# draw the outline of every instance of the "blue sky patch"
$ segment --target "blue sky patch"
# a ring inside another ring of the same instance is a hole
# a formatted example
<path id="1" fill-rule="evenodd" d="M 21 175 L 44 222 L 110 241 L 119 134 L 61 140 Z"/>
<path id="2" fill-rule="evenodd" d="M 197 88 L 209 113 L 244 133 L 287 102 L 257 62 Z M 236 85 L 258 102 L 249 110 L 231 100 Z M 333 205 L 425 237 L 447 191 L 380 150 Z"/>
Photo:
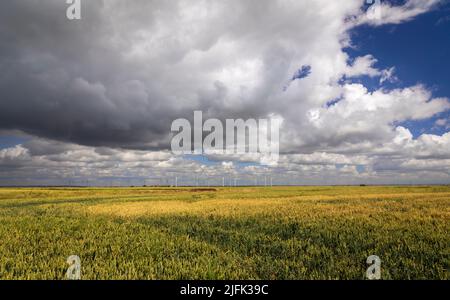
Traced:
<path id="1" fill-rule="evenodd" d="M 28 140 L 28 139 L 22 137 L 10 136 L 0 136 L 0 149 L 4 149 L 14 147 L 18 145 L 22 144 Z"/>
<path id="2" fill-rule="evenodd" d="M 311 73 L 311 66 L 307 65 L 303 65 L 294 75 L 293 74 L 292 81 L 294 81 L 298 79 L 302 79 L 308 77 Z"/>
<path id="3" fill-rule="evenodd" d="M 383 89 L 388 90 L 422 84 L 432 91 L 434 97 L 450 97 L 450 77 L 449 73 L 450 67 L 450 3 L 447 2 L 438 9 L 419 16 L 404 24 L 375 27 L 364 25 L 352 30 L 351 35 L 354 47 L 345 49 L 351 58 L 371 54 L 378 60 L 376 67 L 380 69 L 387 69 L 395 66 L 395 76 L 399 79 L 394 82 L 386 82 L 382 84 Z M 400 124 L 409 129 L 415 137 L 425 133 L 429 133 L 441 135 L 447 131 L 445 127 L 435 127 L 436 120 L 444 118 L 449 119 L 449 112 L 447 112 L 426 120 L 404 122 Z M 378 78 L 363 77 L 351 81 L 363 83 L 371 91 L 378 89 L 380 85 Z"/>

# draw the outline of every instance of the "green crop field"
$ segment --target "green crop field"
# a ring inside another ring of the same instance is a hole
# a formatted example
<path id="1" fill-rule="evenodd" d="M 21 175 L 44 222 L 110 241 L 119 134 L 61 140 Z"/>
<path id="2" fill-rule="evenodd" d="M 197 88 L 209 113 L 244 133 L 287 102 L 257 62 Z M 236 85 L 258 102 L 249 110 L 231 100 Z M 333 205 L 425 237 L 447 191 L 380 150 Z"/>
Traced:
<path id="1" fill-rule="evenodd" d="M 248 187 L 228 188 L 0 188 L 0 279 L 64 279 L 68 265 L 66 261 L 71 254 L 81 257 L 81 279 L 364 279 L 368 265 L 365 260 L 372 254 L 381 257 L 382 279 L 449 279 L 450 231 L 450 186 L 420 187 L 294 187 L 252 188 Z"/>

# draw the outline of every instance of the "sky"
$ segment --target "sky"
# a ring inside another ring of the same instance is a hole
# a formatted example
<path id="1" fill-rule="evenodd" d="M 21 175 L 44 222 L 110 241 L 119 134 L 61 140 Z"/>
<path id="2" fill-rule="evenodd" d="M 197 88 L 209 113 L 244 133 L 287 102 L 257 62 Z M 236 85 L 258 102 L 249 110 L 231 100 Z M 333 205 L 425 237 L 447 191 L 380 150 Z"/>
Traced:
<path id="1" fill-rule="evenodd" d="M 271 180 L 277 185 L 406 184 L 450 184 L 450 9 L 449 1 L 428 0 L 383 1 L 375 8 L 361 0 L 332 1 L 326 0 L 202 0 L 144 1 L 96 0 L 82 1 L 81 20 L 67 20 L 65 1 L 45 0 L 2 1 L 0 8 L 0 186 L 17 185 L 133 185 L 174 184 L 176 178 L 179 185 L 205 185 L 240 184 L 263 184 Z M 239 119 L 278 117 L 283 120 L 280 136 L 280 157 L 277 164 L 263 165 L 254 155 L 177 155 L 171 152 L 171 123 L 177 118 L 192 120 L 195 110 L 203 111 L 204 118 Z"/>

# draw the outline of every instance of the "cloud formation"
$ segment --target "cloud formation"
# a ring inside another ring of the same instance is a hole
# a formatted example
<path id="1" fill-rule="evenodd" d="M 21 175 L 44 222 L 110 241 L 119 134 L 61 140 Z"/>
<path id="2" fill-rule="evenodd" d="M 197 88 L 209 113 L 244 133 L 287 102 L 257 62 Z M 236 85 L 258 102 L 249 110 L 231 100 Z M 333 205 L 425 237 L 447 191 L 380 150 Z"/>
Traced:
<path id="1" fill-rule="evenodd" d="M 436 7 L 440 0 L 410 0 L 398 7 L 385 3 L 380 7 L 381 19 L 368 18 L 361 0 L 336 1 L 320 0 L 314 1 L 266 0 L 198 1 L 176 0 L 172 1 L 108 0 L 83 1 L 82 21 L 68 21 L 65 17 L 66 1 L 43 0 L 39 1 L 15 0 L 2 3 L 0 13 L 0 130 L 19 130 L 32 140 L 27 143 L 0 151 L 0 164 L 2 177 L 33 178 L 42 173 L 49 178 L 73 177 L 76 169 L 80 177 L 141 177 L 180 173 L 186 168 L 218 175 L 222 172 L 274 172 L 278 174 L 316 174 L 317 178 L 349 176 L 356 180 L 362 176 L 375 179 L 381 171 L 388 175 L 422 171 L 429 172 L 438 181 L 449 177 L 449 160 L 448 134 L 441 136 L 424 135 L 415 140 L 409 131 L 399 125 L 402 121 L 427 119 L 450 108 L 448 98 L 434 98 L 427 87 L 420 85 L 390 90 L 382 88 L 383 83 L 395 79 L 394 68 L 377 69 L 377 59 L 371 55 L 352 58 L 343 49 L 353 44 L 348 30 L 362 25 L 377 26 L 403 23 Z M 239 167 L 236 162 L 253 162 L 251 157 L 209 157 L 225 163 L 208 164 L 169 154 L 171 122 L 178 118 L 192 118 L 194 110 L 202 110 L 206 118 L 263 118 L 273 114 L 282 116 L 284 120 L 280 144 L 282 159 L 279 167 L 270 170 L 260 166 Z M 352 80 L 364 76 L 378 79 L 382 87 L 373 91 Z"/>

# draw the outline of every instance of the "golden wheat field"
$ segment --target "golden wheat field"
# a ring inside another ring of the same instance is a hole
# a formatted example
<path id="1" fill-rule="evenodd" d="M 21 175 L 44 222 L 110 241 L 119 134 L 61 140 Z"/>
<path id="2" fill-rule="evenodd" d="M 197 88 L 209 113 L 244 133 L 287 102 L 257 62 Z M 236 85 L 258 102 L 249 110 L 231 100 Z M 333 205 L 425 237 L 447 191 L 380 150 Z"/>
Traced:
<path id="1" fill-rule="evenodd" d="M 156 187 L 138 188 L 0 188 L 0 279 L 64 279 L 68 266 L 66 260 L 71 254 L 80 256 L 82 279 L 364 279 L 368 265 L 366 260 L 369 255 L 378 255 L 382 262 L 382 279 L 449 279 L 450 249 L 450 186 L 441 186 L 393 187 L 301 187 L 171 188 Z"/>

